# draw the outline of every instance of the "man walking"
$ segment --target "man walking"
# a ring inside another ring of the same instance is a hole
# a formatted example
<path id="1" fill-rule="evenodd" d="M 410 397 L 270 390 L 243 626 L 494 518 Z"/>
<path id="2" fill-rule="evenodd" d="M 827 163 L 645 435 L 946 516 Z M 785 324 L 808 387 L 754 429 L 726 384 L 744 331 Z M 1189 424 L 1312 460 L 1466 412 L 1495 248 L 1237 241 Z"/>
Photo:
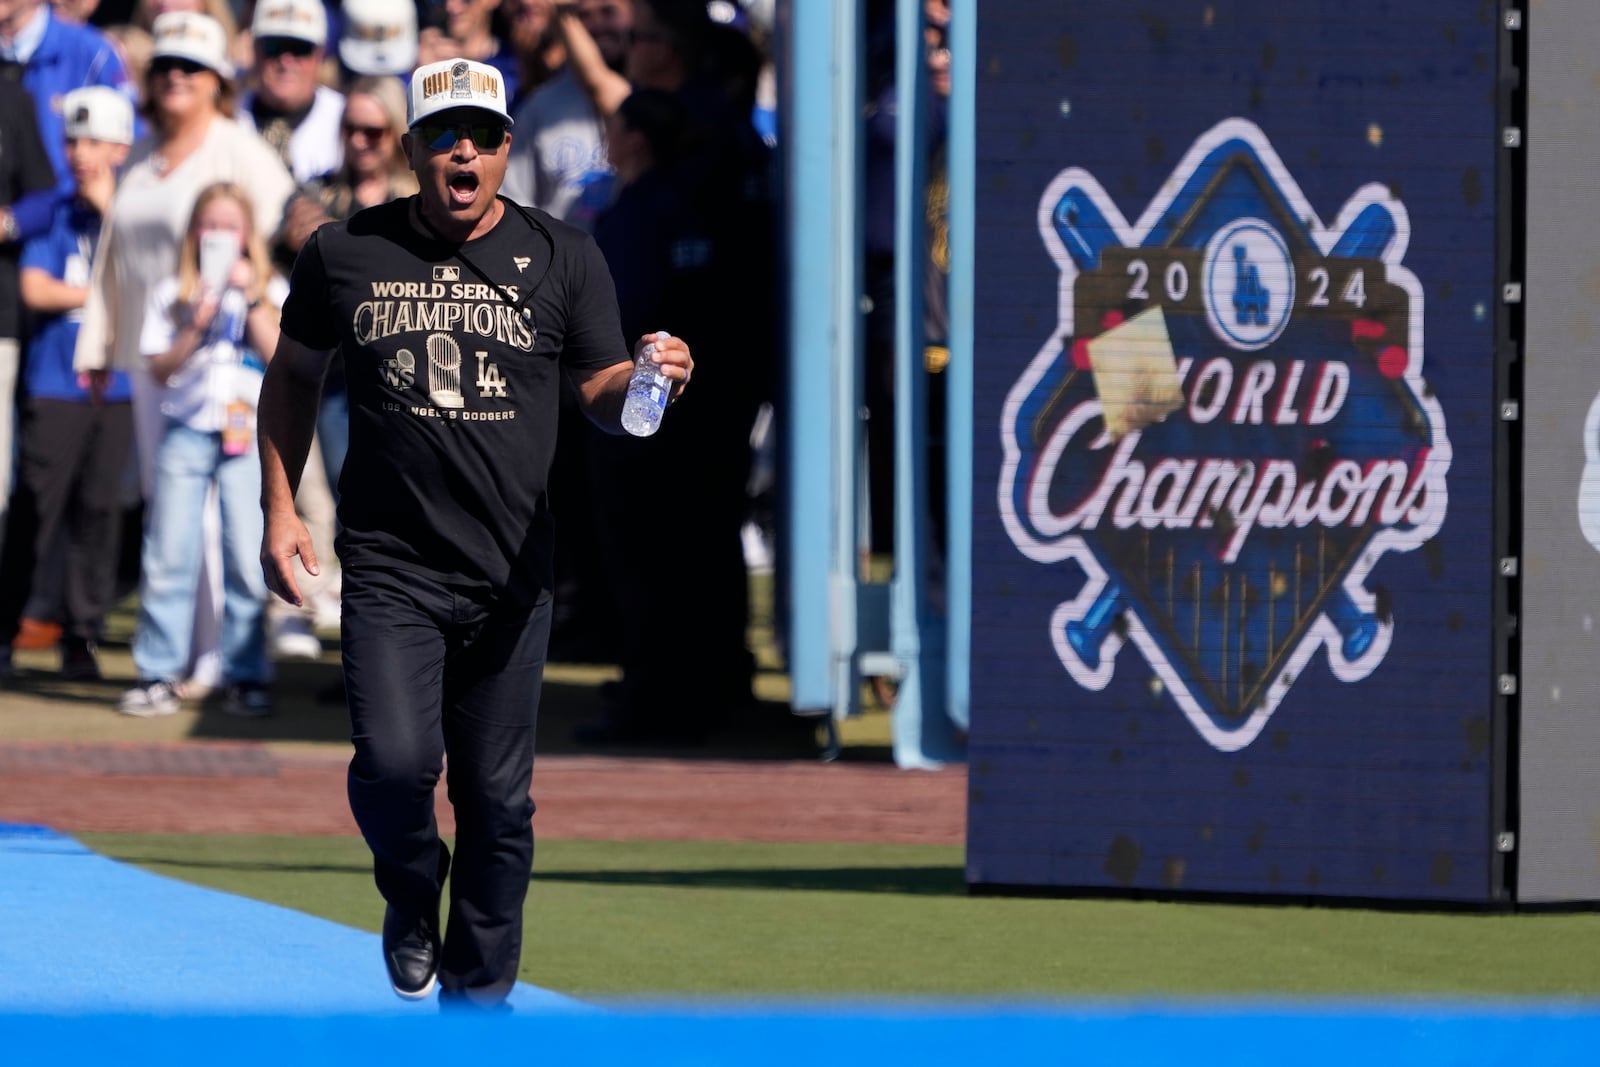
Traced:
<path id="1" fill-rule="evenodd" d="M 350 401 L 350 443 L 339 509 L 344 586 L 342 648 L 355 754 L 348 774 L 352 811 L 374 856 L 375 881 L 387 904 L 382 946 L 393 989 L 408 1000 L 426 997 L 438 983 L 445 1004 L 501 1005 L 516 980 L 532 847 L 530 787 L 536 714 L 551 620 L 551 538 L 546 478 L 555 444 L 560 378 L 570 379 L 588 417 L 616 434 L 630 370 L 612 279 L 592 238 L 544 214 L 498 197 L 510 138 L 505 81 L 494 67 L 459 58 L 419 67 L 411 79 L 405 146 L 421 192 L 319 228 L 298 255 L 283 313 L 282 338 L 262 391 L 259 411 L 265 521 L 262 563 L 271 590 L 298 605 L 294 557 L 315 574 L 316 556 L 292 502 L 318 410 L 321 375 L 333 348 L 343 350 Z M 694 364 L 683 341 L 651 334 L 636 341 L 636 353 L 649 349 L 680 393 Z M 457 829 L 454 859 L 439 837 L 432 797 L 446 758 Z M 449 906 L 442 929 L 439 904 L 448 873 Z"/>

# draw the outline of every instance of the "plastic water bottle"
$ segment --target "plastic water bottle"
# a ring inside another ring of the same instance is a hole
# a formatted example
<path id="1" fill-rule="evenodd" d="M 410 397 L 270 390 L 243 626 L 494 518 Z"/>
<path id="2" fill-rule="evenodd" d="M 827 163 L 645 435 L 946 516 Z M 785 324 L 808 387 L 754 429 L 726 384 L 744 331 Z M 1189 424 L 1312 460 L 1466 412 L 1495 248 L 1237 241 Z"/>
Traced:
<path id="1" fill-rule="evenodd" d="M 635 436 L 648 437 L 659 429 L 671 387 L 671 381 L 651 359 L 655 349 L 653 342 L 642 349 L 637 359 L 630 379 L 621 417 L 621 423 L 625 431 Z M 670 335 L 663 331 L 655 335 L 658 340 L 666 340 Z"/>
<path id="2" fill-rule="evenodd" d="M 215 325 L 215 337 L 237 347 L 243 341 L 248 313 L 248 299 L 245 293 L 236 287 L 229 286 L 221 297 L 214 321 Z"/>

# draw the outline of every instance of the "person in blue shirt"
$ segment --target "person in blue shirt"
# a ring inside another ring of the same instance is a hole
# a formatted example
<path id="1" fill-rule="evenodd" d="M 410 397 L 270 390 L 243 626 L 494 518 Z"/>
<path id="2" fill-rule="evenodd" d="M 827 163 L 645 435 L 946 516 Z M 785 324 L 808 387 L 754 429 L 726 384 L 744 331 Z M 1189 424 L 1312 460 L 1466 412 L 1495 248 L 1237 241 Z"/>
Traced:
<path id="1" fill-rule="evenodd" d="M 0 63 L 20 66 L 20 82 L 33 99 L 40 136 L 57 179 L 56 193 L 71 194 L 75 186 L 65 155 L 62 97 L 73 90 L 92 85 L 108 86 L 122 92 L 132 104 L 135 91 L 122 60 L 110 41 L 95 27 L 66 21 L 53 14 L 46 0 L 14 0 L 0 6 Z M 38 236 L 49 226 L 57 198 L 47 193 L 23 198 L 6 209 L 0 209 L 0 236 L 19 241 Z"/>
<path id="2" fill-rule="evenodd" d="M 134 116 L 131 104 L 118 90 L 100 86 L 78 89 L 63 96 L 64 155 L 77 192 L 57 198 L 48 231 L 24 244 L 20 262 L 20 291 L 23 305 L 36 317 L 27 345 L 19 472 L 0 563 L 0 675 L 12 673 L 11 648 L 23 611 L 58 542 L 64 543 L 62 593 L 62 676 L 74 679 L 99 678 L 95 647 L 113 596 L 121 519 L 120 492 L 133 443 L 129 382 L 122 371 L 80 377 L 73 369 L 73 354 L 102 221 L 133 138 Z"/>

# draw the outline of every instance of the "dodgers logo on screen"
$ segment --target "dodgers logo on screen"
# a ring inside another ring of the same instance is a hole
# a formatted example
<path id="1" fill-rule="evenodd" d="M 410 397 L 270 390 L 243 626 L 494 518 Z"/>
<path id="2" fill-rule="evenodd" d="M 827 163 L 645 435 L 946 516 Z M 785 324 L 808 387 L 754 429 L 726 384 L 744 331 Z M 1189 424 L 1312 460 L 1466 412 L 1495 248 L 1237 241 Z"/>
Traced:
<path id="1" fill-rule="evenodd" d="M 1027 558 L 1052 566 L 1071 560 L 1084 582 L 1048 621 L 1054 646 L 1071 678 L 1093 691 L 1107 686 L 1130 643 L 1204 740 L 1221 751 L 1250 745 L 1320 653 L 1335 678 L 1349 684 L 1371 675 L 1396 638 L 1383 558 L 1425 544 L 1445 520 L 1451 451 L 1442 411 L 1424 372 L 1422 287 L 1403 263 L 1411 229 L 1404 205 L 1377 183 L 1356 190 L 1329 227 L 1321 222 L 1258 126 L 1231 118 L 1201 136 L 1137 222 L 1130 225 L 1092 175 L 1075 168 L 1061 172 L 1040 199 L 1039 230 L 1060 271 L 1058 326 L 1007 395 L 998 507 L 1011 540 Z"/>

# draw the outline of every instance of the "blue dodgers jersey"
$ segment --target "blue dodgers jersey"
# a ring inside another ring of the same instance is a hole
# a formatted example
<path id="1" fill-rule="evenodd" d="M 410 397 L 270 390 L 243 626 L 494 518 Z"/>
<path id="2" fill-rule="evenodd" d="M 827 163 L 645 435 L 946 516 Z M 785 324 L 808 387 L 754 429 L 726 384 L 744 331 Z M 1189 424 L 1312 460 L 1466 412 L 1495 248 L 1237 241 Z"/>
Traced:
<path id="1" fill-rule="evenodd" d="M 67 196 L 57 202 L 48 231 L 24 244 L 19 267 L 40 269 L 69 284 L 84 287 L 88 285 L 101 224 L 99 213 Z M 27 345 L 25 388 L 29 398 L 88 402 L 89 396 L 73 368 L 74 349 L 83 313 L 81 309 L 36 317 Z M 131 395 L 129 382 L 125 372 L 113 371 L 104 399 L 115 402 L 128 401 Z"/>

